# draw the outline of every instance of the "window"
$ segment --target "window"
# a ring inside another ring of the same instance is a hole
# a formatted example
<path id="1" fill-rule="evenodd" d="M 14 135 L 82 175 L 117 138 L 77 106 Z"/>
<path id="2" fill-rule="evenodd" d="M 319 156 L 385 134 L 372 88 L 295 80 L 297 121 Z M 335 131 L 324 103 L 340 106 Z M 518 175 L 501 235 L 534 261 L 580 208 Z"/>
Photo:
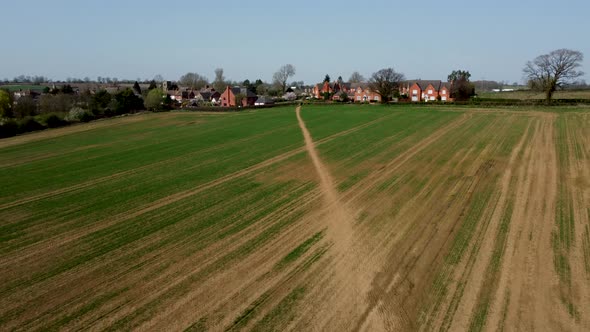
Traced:
<path id="1" fill-rule="evenodd" d="M 374 100 L 377 101 L 379 101 L 379 96 L 374 96 Z"/>
<path id="2" fill-rule="evenodd" d="M 428 92 L 428 94 L 432 94 L 433 92 L 433 90 L 429 89 Z"/>
<path id="3" fill-rule="evenodd" d="M 446 90 L 442 90 L 441 94 L 444 95 L 446 95 Z"/>
<path id="4" fill-rule="evenodd" d="M 415 95 L 419 94 L 418 93 L 418 90 L 412 90 L 412 94 Z"/>

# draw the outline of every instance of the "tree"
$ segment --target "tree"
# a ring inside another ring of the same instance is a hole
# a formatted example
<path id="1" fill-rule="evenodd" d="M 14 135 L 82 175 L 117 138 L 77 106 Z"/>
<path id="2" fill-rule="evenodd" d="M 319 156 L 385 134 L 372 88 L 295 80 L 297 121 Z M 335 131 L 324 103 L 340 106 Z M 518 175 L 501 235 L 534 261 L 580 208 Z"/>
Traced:
<path id="1" fill-rule="evenodd" d="M 228 84 L 226 81 L 223 68 L 216 68 L 214 72 L 215 72 L 215 78 L 212 84 L 215 90 L 221 92 L 225 91 L 226 88 Z"/>
<path id="2" fill-rule="evenodd" d="M 352 73 L 349 79 L 349 82 L 352 83 L 360 83 L 365 81 L 365 78 L 358 72 L 356 71 Z"/>
<path id="3" fill-rule="evenodd" d="M 141 95 L 142 93 L 141 89 L 139 85 L 138 81 L 135 81 L 134 85 L 133 86 L 133 90 L 136 94 Z"/>
<path id="4" fill-rule="evenodd" d="M 381 97 L 381 102 L 386 103 L 393 96 L 396 91 L 398 91 L 400 82 L 405 79 L 403 73 L 398 73 L 392 68 L 386 68 L 378 71 L 372 75 L 369 82 L 371 90 L 377 92 Z"/>
<path id="5" fill-rule="evenodd" d="M 449 83 L 460 79 L 464 79 L 468 81 L 470 80 L 471 74 L 468 72 L 470 71 L 458 70 L 453 70 L 451 74 L 449 74 L 447 78 Z"/>
<path id="6" fill-rule="evenodd" d="M 135 111 L 144 109 L 143 100 L 139 97 L 135 95 L 131 89 L 128 88 L 119 92 L 113 97 L 116 102 L 114 105 L 116 109 L 114 109 L 116 114 L 122 114 L 129 113 Z"/>
<path id="7" fill-rule="evenodd" d="M 152 111 L 157 111 L 161 109 L 162 107 L 165 96 L 165 94 L 161 89 L 157 88 L 150 90 L 144 102 L 144 105 L 147 110 Z"/>
<path id="8" fill-rule="evenodd" d="M 35 100 L 30 96 L 24 96 L 19 98 L 13 107 L 13 111 L 14 117 L 18 118 L 22 118 L 28 116 L 32 116 L 36 115 L 37 111 L 37 104 Z"/>
<path id="9" fill-rule="evenodd" d="M 348 94 L 347 93 L 343 91 L 344 92 L 341 92 L 339 96 L 340 100 L 340 101 L 344 102 L 348 102 L 349 100 Z"/>
<path id="10" fill-rule="evenodd" d="M 246 95 L 242 93 L 239 93 L 235 95 L 235 101 L 236 107 L 242 107 L 245 99 L 246 99 Z"/>
<path id="11" fill-rule="evenodd" d="M 450 74 L 448 76 L 448 81 L 451 85 L 450 97 L 458 101 L 468 100 L 472 96 L 475 94 L 475 87 L 469 80 L 471 76 L 470 71 L 461 70 L 455 70 Z"/>
<path id="12" fill-rule="evenodd" d="M 39 109 L 40 113 L 64 113 L 70 110 L 74 103 L 73 97 L 70 95 L 60 93 L 55 95 L 47 94 L 49 95 L 42 95 L 39 100 Z"/>
<path id="13" fill-rule="evenodd" d="M 103 89 L 96 92 L 91 98 L 89 104 L 89 108 L 95 116 L 102 115 L 104 111 L 109 105 L 111 103 L 112 97 L 110 93 Z"/>
<path id="14" fill-rule="evenodd" d="M 269 90 L 267 84 L 262 83 L 257 85 L 256 86 L 256 94 L 260 95 L 264 95 L 269 92 L 267 91 Z"/>
<path id="15" fill-rule="evenodd" d="M 150 92 L 152 89 L 156 89 L 157 88 L 157 84 L 155 80 L 151 80 L 148 89 Z"/>
<path id="16" fill-rule="evenodd" d="M 11 98 L 10 93 L 4 90 L 0 90 L 0 118 L 5 118 L 12 117 L 12 105 Z"/>
<path id="17" fill-rule="evenodd" d="M 186 86 L 193 89 L 199 89 L 205 86 L 209 83 L 206 77 L 203 76 L 197 73 L 192 73 L 190 72 L 180 77 L 179 82 L 181 85 Z"/>
<path id="18" fill-rule="evenodd" d="M 164 80 L 163 76 L 159 74 L 158 74 L 154 76 L 153 81 L 155 81 L 157 83 L 162 83 Z M 107 80 L 109 79 L 108 77 Z"/>
<path id="19" fill-rule="evenodd" d="M 325 82 L 329 83 L 330 81 L 330 76 L 327 74 L 326 74 L 324 79 L 323 82 L 323 83 L 327 83 Z"/>
<path id="20" fill-rule="evenodd" d="M 286 64 L 281 67 L 278 71 L 274 73 L 273 78 L 273 83 L 279 88 L 282 93 L 285 93 L 286 90 L 287 80 L 291 77 L 295 75 L 295 68 L 294 66 L 290 64 Z"/>
<path id="21" fill-rule="evenodd" d="M 546 104 L 550 103 L 554 92 L 559 88 L 575 79 L 584 75 L 584 72 L 578 70 L 583 60 L 583 55 L 581 52 L 567 49 L 558 49 L 546 54 L 539 56 L 532 61 L 527 62 L 523 71 L 525 76 L 528 80 L 529 85 L 533 88 L 545 92 Z"/>

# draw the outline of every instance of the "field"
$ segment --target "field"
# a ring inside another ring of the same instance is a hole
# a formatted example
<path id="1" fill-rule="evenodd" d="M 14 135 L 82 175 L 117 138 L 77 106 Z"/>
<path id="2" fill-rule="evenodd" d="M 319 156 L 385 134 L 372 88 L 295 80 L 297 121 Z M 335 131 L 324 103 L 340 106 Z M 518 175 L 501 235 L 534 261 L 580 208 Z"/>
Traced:
<path id="1" fill-rule="evenodd" d="M 590 108 L 479 110 L 398 106 L 305 106 L 300 110 L 286 107 L 227 114 L 181 113 L 144 114 L 62 128 L 0 140 L 0 330 L 124 330 L 185 331 L 254 330 L 405 331 L 590 330 Z"/>
<path id="2" fill-rule="evenodd" d="M 519 91 L 489 92 L 481 92 L 477 95 L 482 98 L 489 98 L 496 99 L 494 98 L 505 99 L 533 100 L 544 100 L 546 96 L 542 92 L 526 90 L 517 90 Z M 553 96 L 554 99 L 590 99 L 590 89 L 586 90 L 576 90 L 556 91 Z"/>

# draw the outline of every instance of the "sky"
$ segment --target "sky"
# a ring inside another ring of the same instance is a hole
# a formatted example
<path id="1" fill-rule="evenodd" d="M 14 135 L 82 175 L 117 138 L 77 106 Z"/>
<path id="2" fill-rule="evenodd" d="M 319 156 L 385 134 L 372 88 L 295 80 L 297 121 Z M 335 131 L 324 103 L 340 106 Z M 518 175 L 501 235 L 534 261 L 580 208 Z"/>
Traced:
<path id="1" fill-rule="evenodd" d="M 581 51 L 585 56 L 582 68 L 587 74 L 582 78 L 590 83 L 590 18 L 590 0 L 522 0 L 468 1 L 462 0 L 380 1 L 281 1 L 259 0 L 191 1 L 113 0 L 91 1 L 69 0 L 38 0 L 18 1 L 0 0 L 0 26 L 4 39 L 0 51 L 0 79 L 24 75 L 42 75 L 58 81 L 71 77 L 106 77 L 151 79 L 158 74 L 169 80 L 176 80 L 186 72 L 196 72 L 213 80 L 215 68 L 223 68 L 226 78 L 236 81 L 260 79 L 271 82 L 273 73 L 285 64 L 294 64 L 297 73 L 291 80 L 313 84 L 322 81 L 327 73 L 334 79 L 341 75 L 346 81 L 354 70 L 367 77 L 379 69 L 392 67 L 410 79 L 445 79 L 453 69 L 469 70 L 474 81 L 481 79 L 522 83 L 522 69 L 526 62 L 555 49 L 566 48 Z"/>

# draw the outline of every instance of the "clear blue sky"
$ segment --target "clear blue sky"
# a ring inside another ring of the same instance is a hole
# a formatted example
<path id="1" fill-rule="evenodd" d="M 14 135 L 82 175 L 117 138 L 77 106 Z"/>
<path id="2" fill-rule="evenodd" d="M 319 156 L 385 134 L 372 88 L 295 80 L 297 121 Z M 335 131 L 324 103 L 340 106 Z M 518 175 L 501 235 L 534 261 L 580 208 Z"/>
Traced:
<path id="1" fill-rule="evenodd" d="M 2 1 L 0 26 L 4 39 L 0 53 L 0 78 L 12 78 L 18 75 L 43 75 L 51 78 L 84 77 L 152 78 L 157 74 L 172 80 L 191 70 L 213 79 L 215 67 L 224 68 L 226 77 L 233 80 L 261 78 L 270 81 L 273 72 L 286 63 L 294 64 L 297 72 L 293 80 L 302 80 L 309 84 L 321 81 L 326 73 L 335 78 L 341 74 L 345 80 L 355 69 L 366 76 L 382 68 L 393 67 L 408 78 L 443 79 L 454 69 L 470 70 L 473 79 L 521 81 L 522 68 L 526 61 L 557 48 L 569 48 L 584 52 L 583 70 L 590 74 L 590 0 L 515 0 L 475 1 L 471 0 L 371 1 L 240 1 L 236 0 L 214 1 L 135 1 L 28 0 L 30 1 Z"/>

